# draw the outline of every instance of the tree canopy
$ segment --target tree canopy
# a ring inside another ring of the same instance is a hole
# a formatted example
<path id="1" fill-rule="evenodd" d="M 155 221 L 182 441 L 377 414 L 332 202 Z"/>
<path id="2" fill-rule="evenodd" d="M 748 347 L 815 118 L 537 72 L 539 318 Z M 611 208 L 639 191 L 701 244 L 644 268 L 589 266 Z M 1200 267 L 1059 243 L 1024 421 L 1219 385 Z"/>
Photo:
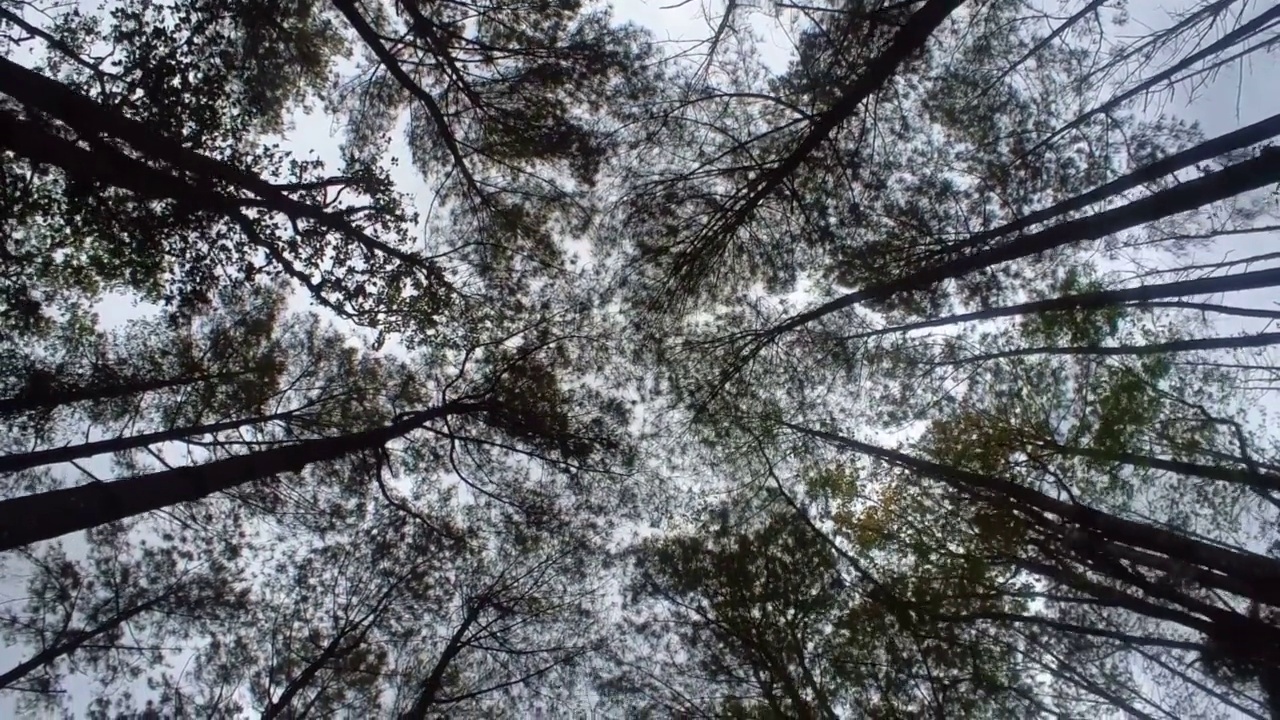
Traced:
<path id="1" fill-rule="evenodd" d="M 681 3 L 648 10 L 587 0 L 161 0 L 84 3 L 0 0 L 0 639 L 0 714 L 97 718 L 500 718 L 555 717 L 805 719 L 1280 718 L 1280 437 L 1275 430 L 1280 271 L 1280 109 L 1247 71 L 1269 74 L 1280 38 L 1280 8 L 1241 0 L 1013 2 L 839 0 Z M 1216 107 L 1224 82 L 1239 82 L 1234 112 Z"/>

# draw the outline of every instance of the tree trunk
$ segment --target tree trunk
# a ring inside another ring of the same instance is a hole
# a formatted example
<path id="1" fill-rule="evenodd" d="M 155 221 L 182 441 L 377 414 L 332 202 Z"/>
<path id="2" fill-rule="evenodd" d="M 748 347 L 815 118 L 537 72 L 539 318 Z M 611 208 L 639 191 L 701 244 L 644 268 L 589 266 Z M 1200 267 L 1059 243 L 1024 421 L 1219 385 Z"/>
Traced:
<path id="1" fill-rule="evenodd" d="M 160 596 L 116 614 L 93 629 L 76 633 L 70 638 L 52 645 L 46 648 L 32 657 L 0 675 L 0 688 L 6 688 L 36 670 L 74 652 L 88 642 L 124 624 L 133 618 L 146 612 L 158 605 L 169 593 Z"/>
<path id="2" fill-rule="evenodd" d="M 323 650 L 305 669 L 289 682 L 279 698 L 265 709 L 261 717 L 262 720 L 273 720 L 289 711 L 294 698 L 311 683 L 328 662 L 346 657 L 362 644 L 373 627 L 377 617 L 385 608 L 388 602 L 402 582 L 398 580 L 385 590 L 368 613 L 349 624 L 330 641 Z M 306 714 L 307 707 L 295 715 L 300 718 Z"/>
<path id="3" fill-rule="evenodd" d="M 164 442 L 173 442 L 196 436 L 216 433 L 293 417 L 295 413 L 291 411 L 276 414 L 210 424 L 177 428 L 132 436 L 109 439 L 69 446 L 9 455 L 0 457 L 0 473 L 18 472 L 26 469 L 87 458 L 102 454 L 122 452 Z"/>
<path id="4" fill-rule="evenodd" d="M 1201 566 L 1232 577 L 1246 584 L 1252 591 L 1248 598 L 1280 606 L 1280 561 L 1245 550 L 1223 548 L 1163 529 L 1123 518 L 1077 503 L 1062 501 L 1028 487 L 1009 481 L 944 465 L 827 432 L 784 423 L 789 429 L 912 470 L 963 490 L 987 493 L 1055 515 L 1064 521 L 1097 533 L 1104 539 L 1151 551 L 1188 564 Z"/>
<path id="5" fill-rule="evenodd" d="M 456 402 L 413 414 L 391 425 L 337 437 L 317 439 L 189 467 L 184 467 L 108 482 L 99 482 L 0 501 L 0 552 L 131 517 L 180 503 L 200 500 L 210 495 L 287 472 L 297 472 L 312 464 L 337 459 L 354 452 L 377 448 L 433 420 L 455 414 L 490 410 L 489 404 Z"/>
<path id="6" fill-rule="evenodd" d="M 1096 450 L 1091 448 L 1067 447 L 1055 443 L 1040 445 L 1055 453 L 1109 463 L 1119 463 L 1137 467 L 1144 467 L 1172 472 L 1188 476 L 1239 484 L 1259 491 L 1280 493 L 1280 476 L 1272 474 L 1259 473 L 1243 469 L 1219 467 L 1166 459 L 1133 453 Z"/>
<path id="7" fill-rule="evenodd" d="M 939 366 L 951 366 L 1009 358 L 1039 355 L 1102 356 L 1144 356 L 1197 351 L 1259 347 L 1280 344 L 1280 333 L 1262 333 L 1253 335 L 1231 337 L 1191 339 L 1132 346 L 1108 346 L 1104 347 L 1086 346 L 1047 347 L 1024 348 L 990 353 L 952 360 L 939 361 L 933 364 Z"/>
<path id="8" fill-rule="evenodd" d="M 1114 110 L 1124 103 L 1169 81 L 1185 70 L 1192 68 L 1215 55 L 1230 49 L 1256 34 L 1264 32 L 1273 21 L 1280 17 L 1280 4 L 1257 15 L 1220 36 L 1213 42 L 1195 52 L 1189 54 L 1110 99 L 1101 105 L 1081 114 L 1040 142 L 1038 148 L 1082 125 L 1090 119 Z"/>
<path id="9" fill-rule="evenodd" d="M 342 215 L 295 199 L 262 178 L 229 164 L 184 147 L 180 142 L 155 132 L 144 124 L 75 91 L 59 82 L 4 58 L 0 58 L 0 91 L 26 106 L 33 107 L 73 128 L 84 137 L 113 137 L 123 140 L 144 156 L 195 176 L 229 183 L 262 198 L 263 207 L 295 219 L 311 220 L 368 248 L 435 275 L 439 272 L 436 266 L 423 258 L 386 244 L 358 228 Z"/>
<path id="10" fill-rule="evenodd" d="M 232 377 L 241 373 L 232 373 L 209 376 L 191 376 L 163 379 L 139 379 L 112 385 L 91 385 L 62 388 L 49 388 L 41 390 L 30 388 L 13 397 L 0 399 L 0 415 L 46 409 L 65 404 L 115 399 L 148 392 L 152 392 Z"/>
<path id="11" fill-rule="evenodd" d="M 466 645 L 464 641 L 467 633 L 475 623 L 485 605 L 478 599 L 473 606 L 467 611 L 462 622 L 450 639 L 437 662 L 423 683 L 419 694 L 410 710 L 401 716 L 401 720 L 425 720 L 428 711 L 435 701 L 440 689 L 445 673 L 449 666 Z"/>
<path id="12" fill-rule="evenodd" d="M 344 649 L 343 643 L 349 633 L 345 632 L 337 635 L 328 643 L 321 653 L 300 673 L 292 680 L 288 684 L 279 698 L 265 709 L 261 716 L 261 720 L 273 720 L 288 711 L 293 700 L 319 673 L 329 661 L 342 658 L 351 652 L 355 647 L 356 643 L 348 643 Z"/>
<path id="13" fill-rule="evenodd" d="M 1189 167 L 1262 142 L 1280 134 L 1280 115 L 1274 115 L 1253 124 L 1205 141 L 1195 146 L 1153 162 L 1105 184 L 987 231 L 979 232 L 963 241 L 947 248 L 947 252 L 958 252 L 979 247 L 987 241 L 1021 232 L 1035 225 L 1116 197 L 1122 193 Z"/>
<path id="14" fill-rule="evenodd" d="M 846 121 L 852 116 L 863 103 L 889 80 L 902 64 L 919 52 L 937 28 L 962 4 L 962 0 L 928 0 L 897 31 L 886 49 L 868 63 L 863 71 L 848 84 L 829 108 L 810 123 L 808 131 L 785 157 L 760 170 L 724 210 L 726 214 L 701 234 L 709 242 L 696 244 L 711 249 L 701 262 L 687 262 L 676 272 L 692 276 L 718 259 L 718 251 L 765 199 L 783 185 L 789 176 Z"/>
<path id="15" fill-rule="evenodd" d="M 1077 294 L 950 316 L 859 333 L 845 339 L 853 340 L 984 320 L 1049 312 L 1110 307 L 1130 303 L 1139 303 L 1133 306 L 1178 307 L 1214 311 L 1217 306 L 1188 303 L 1166 303 L 1144 302 L 1165 298 L 1232 292 L 1280 286 L 1280 267 L 1233 275 L 1167 283 L 1117 290 L 1111 290 Z M 1280 314 L 1273 311 L 1257 310 L 1258 317 L 1275 317 Z"/>
<path id="16" fill-rule="evenodd" d="M 998 247 L 912 273 L 904 277 L 850 293 L 792 317 L 768 331 L 771 337 L 789 332 L 825 316 L 867 301 L 886 300 L 900 293 L 932 287 L 944 281 L 1072 244 L 1106 237 L 1139 225 L 1188 211 L 1280 181 L 1280 150 L 1267 148 L 1253 158 L 1161 191 L 1122 206 L 1058 224 L 1015 239 Z"/>
<path id="17" fill-rule="evenodd" d="M 961 0 L 929 0 L 901 26 L 886 49 L 868 64 L 865 68 L 844 90 L 839 98 L 810 127 L 808 132 L 788 155 L 767 171 L 753 179 L 750 185 L 752 192 L 738 213 L 743 219 L 757 207 L 762 200 L 781 186 L 792 173 L 842 124 L 849 119 L 870 96 L 883 87 L 903 63 L 919 52 L 936 29 L 962 4 Z"/>

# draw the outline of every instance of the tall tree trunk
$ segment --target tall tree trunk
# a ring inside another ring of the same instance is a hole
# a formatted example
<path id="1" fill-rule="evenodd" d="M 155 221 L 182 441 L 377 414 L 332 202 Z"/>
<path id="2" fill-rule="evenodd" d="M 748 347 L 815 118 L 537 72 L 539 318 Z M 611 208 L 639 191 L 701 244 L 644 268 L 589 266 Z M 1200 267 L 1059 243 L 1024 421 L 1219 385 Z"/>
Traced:
<path id="1" fill-rule="evenodd" d="M 807 133 L 785 158 L 752 180 L 749 188 L 751 193 L 739 214 L 744 218 L 754 210 L 762 200 L 784 184 L 789 176 L 842 124 L 849 119 L 866 100 L 885 85 L 903 63 L 919 52 L 937 28 L 957 9 L 963 4 L 961 0 L 929 0 L 908 18 L 895 34 L 886 49 L 866 65 L 865 69 L 844 88 L 839 98 L 812 123 Z"/>
<path id="2" fill-rule="evenodd" d="M 993 502 L 1005 501 L 1030 507 L 1056 516 L 1065 522 L 1096 533 L 1104 539 L 1161 554 L 1178 561 L 1207 568 L 1242 581 L 1252 590 L 1247 599 L 1280 606 L 1280 561 L 1245 550 L 1223 548 L 1157 527 L 1126 519 L 1082 504 L 1063 501 L 1014 482 L 941 464 L 824 431 L 783 423 L 792 430 L 914 471 L 960 489 L 991 497 Z"/>
<path id="3" fill-rule="evenodd" d="M 125 437 L 115 438 L 50 449 L 0 456 L 0 473 L 9 473 L 56 463 L 72 461 L 109 453 L 118 453 L 159 443 L 180 441 L 186 438 L 233 430 L 253 425 L 288 419 L 295 415 L 293 411 L 196 426 L 189 426 Z"/>
<path id="4" fill-rule="evenodd" d="M 968 238 L 947 248 L 947 252 L 958 252 L 976 248 L 991 240 L 1021 232 L 1033 226 L 1118 196 L 1122 193 L 1189 167 L 1262 142 L 1280 134 L 1280 113 L 1223 135 L 1205 141 L 1195 146 L 1148 164 L 1112 181 L 992 229 L 974 234 Z"/>
<path id="5" fill-rule="evenodd" d="M 484 603 L 478 600 L 467 611 L 462 622 L 451 637 L 434 667 L 422 684 L 421 689 L 412 707 L 401 716 L 401 720 L 425 720 L 427 713 L 435 701 L 442 685 L 444 674 L 457 656 L 466 646 L 465 639 L 467 634 L 478 619 L 484 607 Z"/>
<path id="6" fill-rule="evenodd" d="M 98 102 L 52 79 L 5 58 L 0 58 L 0 92 L 10 96 L 23 105 L 37 109 L 73 128 L 85 138 L 114 137 L 126 142 L 143 155 L 198 178 L 213 179 L 233 185 L 262 199 L 262 206 L 296 220 L 306 218 L 369 248 L 436 276 L 440 270 L 432 263 L 418 256 L 386 244 L 357 227 L 343 215 L 290 197 L 278 187 L 253 174 L 185 147 L 178 141 L 155 132 L 144 124 Z"/>
<path id="7" fill-rule="evenodd" d="M 1226 33 L 1200 50 L 1186 55 L 1177 61 L 1120 94 L 1113 97 L 1101 105 L 1079 115 L 1041 141 L 1036 147 L 1042 146 L 1080 126 L 1091 119 L 1114 110 L 1124 103 L 1169 81 L 1182 72 L 1218 54 L 1237 46 L 1252 36 L 1266 31 L 1271 24 L 1280 17 L 1280 4 L 1266 10 Z M 1253 52 L 1261 48 L 1254 46 Z"/>
<path id="8" fill-rule="evenodd" d="M 404 579 L 394 582 L 382 593 L 370 611 L 347 626 L 332 639 L 315 659 L 287 685 L 280 697 L 266 708 L 261 716 L 262 720 L 273 720 L 288 711 L 295 697 L 311 683 L 328 662 L 346 657 L 363 643 L 374 625 L 376 618 L 383 610 Z M 301 717 L 307 713 L 305 709 L 296 716 Z"/>
<path id="9" fill-rule="evenodd" d="M 858 333 L 847 338 L 851 340 L 999 318 L 1068 310 L 1104 308 L 1130 303 L 1140 303 L 1133 307 L 1176 307 L 1214 311 L 1218 306 L 1189 303 L 1166 303 L 1146 302 L 1166 298 L 1232 292 L 1280 286 L 1280 267 L 1232 275 L 1166 283 L 1118 290 L 1108 290 L 1070 295 L 955 315 Z M 1273 311 L 1258 310 L 1258 317 L 1275 317 L 1280 314 Z M 1249 309 L 1233 309 L 1223 308 L 1223 312 L 1239 310 L 1247 313 Z"/>
<path id="10" fill-rule="evenodd" d="M 171 593 L 162 595 L 118 613 L 91 630 L 81 631 L 49 646 L 32 657 L 0 675 L 0 688 L 6 688 L 36 670 L 63 657 L 71 654 L 90 641 L 121 626 L 130 620 L 152 609 Z"/>
<path id="11" fill-rule="evenodd" d="M 1125 307 L 1135 309 L 1161 309 L 1165 308 L 1189 310 L 1201 313 L 1213 313 L 1241 317 L 1246 317 L 1271 320 L 1280 320 L 1280 311 L 1205 303 L 1182 301 L 1159 301 L 1147 302 L 1143 301 Z"/>
<path id="12" fill-rule="evenodd" d="M 136 379 L 113 384 L 95 384 L 80 386 L 39 388 L 31 385 L 14 397 L 0 399 L 0 415 L 46 409 L 72 403 L 116 399 L 138 394 L 157 391 L 234 377 L 243 373 L 226 373 L 214 375 L 198 375 L 157 379 Z"/>
<path id="13" fill-rule="evenodd" d="M 1118 463 L 1167 471 L 1193 477 L 1216 480 L 1242 485 L 1260 491 L 1280 493 L 1280 476 L 1267 473 L 1260 473 L 1244 469 L 1220 467 L 1167 459 L 1134 453 L 1065 446 L 1054 443 L 1040 443 L 1041 447 L 1060 454 L 1108 463 Z"/>
<path id="14" fill-rule="evenodd" d="M 457 414 L 491 410 L 488 403 L 455 402 L 412 414 L 407 418 L 387 426 L 341 436 L 304 441 L 296 444 L 224 459 L 196 466 L 184 467 L 108 482 L 99 482 L 0 501 L 0 552 L 131 517 L 180 503 L 200 500 L 212 494 L 287 472 L 297 472 L 312 464 L 337 459 L 354 452 L 377 448 L 433 420 Z"/>
<path id="15" fill-rule="evenodd" d="M 903 277 L 850 293 L 791 317 L 769 331 L 767 337 L 775 337 L 794 330 L 825 316 L 868 301 L 886 300 L 902 293 L 933 287 L 939 283 L 1008 262 L 1022 259 L 1075 243 L 1103 238 L 1142 224 L 1192 210 L 1214 202 L 1233 197 L 1280 181 L 1280 149 L 1264 148 L 1257 156 L 1134 201 L 1125 205 L 1066 222 L 1014 239 L 1003 245 L 940 265 L 919 270 Z"/>
<path id="16" fill-rule="evenodd" d="M 0 111 L 0 142 L 13 153 L 35 164 L 58 167 L 70 177 L 86 179 L 129 191 L 142 200 L 177 199 L 214 212 L 229 213 L 241 207 L 242 203 L 233 196 L 217 191 L 216 186 L 206 182 L 193 182 L 111 147 L 82 148 L 77 143 L 54 132 L 48 127 L 8 111 Z"/>
<path id="17" fill-rule="evenodd" d="M 690 280 L 717 260 L 724 245 L 767 197 L 784 185 L 790 175 L 838 129 L 870 96 L 883 87 L 903 63 L 919 52 L 937 28 L 962 4 L 962 0 L 927 0 L 897 31 L 886 49 L 868 63 L 863 71 L 842 89 L 838 98 L 810 124 L 807 132 L 787 155 L 759 172 L 725 210 L 726 214 L 700 233 L 699 249 L 705 253 L 701 262 L 686 262 L 675 271 Z"/>
<path id="18" fill-rule="evenodd" d="M 289 682 L 279 698 L 265 709 L 261 716 L 261 720 L 274 720 L 288 711 L 295 697 L 311 683 L 330 661 L 345 657 L 357 646 L 357 642 L 343 644 L 350 632 L 344 632 L 335 636 L 322 651 L 307 667 Z"/>
<path id="19" fill-rule="evenodd" d="M 1039 355 L 1144 356 L 1196 351 L 1261 347 L 1280 344 L 1280 333 L 1263 333 L 1259 334 L 1230 337 L 1189 339 L 1133 346 L 1108 346 L 1104 347 L 1086 346 L 1047 347 L 1023 348 L 984 354 L 953 360 L 940 361 L 933 364 L 941 366 L 959 365 L 1007 358 Z"/>

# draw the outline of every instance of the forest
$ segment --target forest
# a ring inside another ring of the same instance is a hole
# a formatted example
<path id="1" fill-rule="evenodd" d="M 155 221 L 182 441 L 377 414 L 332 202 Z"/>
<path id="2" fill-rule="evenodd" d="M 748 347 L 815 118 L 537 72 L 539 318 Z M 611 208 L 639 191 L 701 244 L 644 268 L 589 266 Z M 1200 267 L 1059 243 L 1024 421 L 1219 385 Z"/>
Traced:
<path id="1" fill-rule="evenodd" d="M 1280 4 L 1262 0 L 461 0 L 0 0 L 0 717 L 108 720 L 364 719 L 1280 720 L 1280 56 Z"/>

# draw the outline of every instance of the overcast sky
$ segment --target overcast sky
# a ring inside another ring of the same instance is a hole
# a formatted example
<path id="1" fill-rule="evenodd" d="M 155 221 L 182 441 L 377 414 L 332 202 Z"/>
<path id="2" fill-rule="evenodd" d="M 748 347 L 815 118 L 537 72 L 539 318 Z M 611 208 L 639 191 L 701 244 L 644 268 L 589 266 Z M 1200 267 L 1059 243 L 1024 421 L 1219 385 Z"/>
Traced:
<path id="1" fill-rule="evenodd" d="M 1280 81 L 1275 62 L 1275 55 L 1252 59 L 1250 63 L 1234 65 L 1223 72 L 1189 104 L 1185 96 L 1174 98 L 1163 109 L 1167 112 L 1200 122 L 1209 137 L 1220 134 L 1280 112 Z M 706 37 L 711 29 L 703 15 L 706 9 L 704 0 L 691 0 L 682 6 L 663 9 L 679 0 L 625 0 L 616 5 L 618 17 L 655 29 L 660 36 L 676 41 L 689 41 Z M 322 157 L 336 162 L 336 140 L 331 122 L 324 117 L 300 117 L 287 143 L 301 151 L 317 150 Z M 765 58 L 776 67 L 785 62 L 790 52 L 790 39 L 763 15 L 755 12 L 752 23 L 765 38 Z M 1168 3 L 1136 0 L 1128 5 L 1135 24 L 1133 32 L 1145 25 L 1156 27 L 1168 25 Z M 126 299 L 115 298 L 100 305 L 103 323 L 114 324 L 146 313 L 149 309 Z M 1280 249 L 1277 236 L 1256 235 L 1222 244 L 1219 252 L 1232 251 L 1239 254 L 1253 254 Z M 398 171 L 405 189 L 423 188 L 410 162 L 402 162 Z M 1249 292 L 1247 300 L 1232 303 L 1271 306 L 1277 299 L 1273 290 Z M 26 655 L 21 649 L 0 648 L 0 669 L 10 667 Z M 0 718 L 15 717 L 10 699 L 0 699 Z M 12 596 L 22 590 L 0 581 L 0 594 Z M 82 682 L 70 684 L 74 695 L 85 696 L 86 685 Z M 717 0 L 710 12 L 714 23 L 721 3 Z M 298 307 L 310 307 L 305 299 L 299 297 Z M 1178 2 L 1177 7 L 1189 6 L 1191 2 Z"/>

